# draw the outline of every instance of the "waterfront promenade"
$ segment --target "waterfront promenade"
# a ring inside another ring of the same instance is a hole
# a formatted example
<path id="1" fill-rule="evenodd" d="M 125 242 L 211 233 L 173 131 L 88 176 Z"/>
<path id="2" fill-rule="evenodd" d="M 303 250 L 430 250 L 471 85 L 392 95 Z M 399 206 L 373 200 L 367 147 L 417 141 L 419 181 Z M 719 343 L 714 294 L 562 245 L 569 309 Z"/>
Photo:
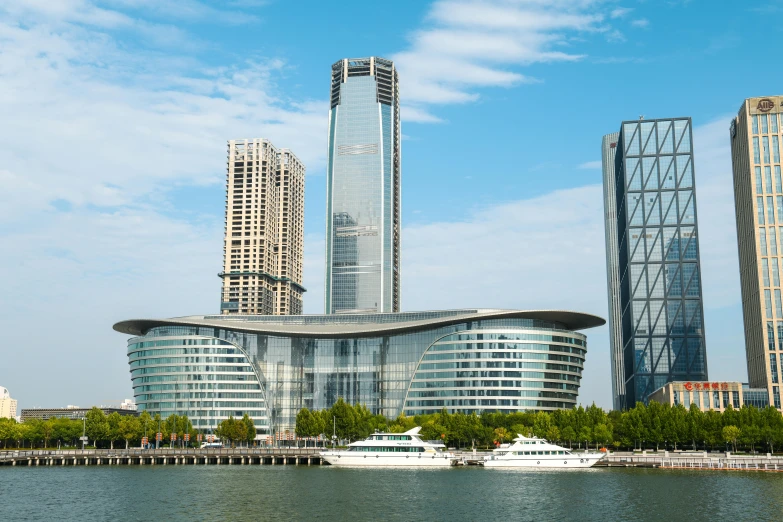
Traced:
<path id="1" fill-rule="evenodd" d="M 127 449 L 55 450 L 24 450 L 0 452 L 0 466 L 81 466 L 166 465 L 323 465 L 319 452 L 323 448 L 223 448 L 219 449 L 173 448 L 143 450 L 138 448 Z M 748 455 L 733 455 L 729 453 L 689 452 L 646 452 L 640 453 L 617 452 L 609 454 L 595 466 L 609 468 L 626 468 L 630 467 L 708 470 L 737 470 L 783 472 L 783 457 L 768 454 Z M 479 465 L 488 452 L 457 452 L 458 460 L 465 465 Z"/>
<path id="2" fill-rule="evenodd" d="M 596 465 L 607 467 L 638 467 L 680 469 L 733 470 L 749 470 L 783 472 L 783 457 L 768 454 L 746 455 L 734 455 L 729 452 L 723 453 L 695 452 L 670 452 L 644 452 L 640 453 L 620 452 L 611 453 Z"/>
<path id="3" fill-rule="evenodd" d="M 0 466 L 19 466 L 134 465 L 318 465 L 322 464 L 320 454 L 321 448 L 224 448 L 216 449 L 176 448 L 152 449 L 148 450 L 134 448 L 130 449 L 54 450 L 26 450 L 0 452 Z"/>

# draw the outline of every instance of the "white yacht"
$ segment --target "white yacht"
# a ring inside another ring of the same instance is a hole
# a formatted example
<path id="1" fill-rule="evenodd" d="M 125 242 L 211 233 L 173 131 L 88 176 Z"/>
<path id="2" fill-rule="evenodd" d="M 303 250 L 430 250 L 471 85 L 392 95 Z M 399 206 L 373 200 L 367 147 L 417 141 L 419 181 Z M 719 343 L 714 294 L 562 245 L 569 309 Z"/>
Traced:
<path id="1" fill-rule="evenodd" d="M 390 466 L 421 467 L 447 467 L 456 463 L 457 458 L 454 454 L 441 451 L 444 445 L 438 442 L 434 443 L 423 441 L 418 435 L 421 428 L 417 427 L 403 433 L 375 433 L 365 440 L 349 444 L 346 450 L 323 451 L 320 454 L 324 461 L 331 465 L 356 467 L 365 466 L 385 467 Z"/>
<path id="2" fill-rule="evenodd" d="M 513 467 L 546 468 L 586 468 L 591 467 L 603 458 L 604 454 L 596 452 L 575 453 L 570 450 L 548 442 L 544 439 L 538 438 L 530 438 L 519 435 L 514 439 L 513 444 L 504 444 L 494 450 L 492 455 L 485 457 L 483 463 L 484 467 Z"/>

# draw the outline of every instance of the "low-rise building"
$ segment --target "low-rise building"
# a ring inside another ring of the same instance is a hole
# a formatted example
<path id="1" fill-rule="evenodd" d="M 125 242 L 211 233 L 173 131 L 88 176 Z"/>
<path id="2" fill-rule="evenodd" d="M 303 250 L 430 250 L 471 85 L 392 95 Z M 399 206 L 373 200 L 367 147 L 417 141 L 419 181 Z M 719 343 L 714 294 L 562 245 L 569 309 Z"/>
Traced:
<path id="1" fill-rule="evenodd" d="M 65 408 L 29 408 L 21 410 L 21 421 L 23 422 L 29 419 L 37 419 L 46 420 L 50 418 L 61 418 L 82 419 L 91 408 L 81 408 L 77 406 L 69 406 Z M 122 415 L 128 415 L 139 416 L 139 411 L 124 408 L 106 407 L 98 407 L 106 415 L 116 412 Z"/>
<path id="2" fill-rule="evenodd" d="M 131 399 L 126 399 L 119 405 L 120 409 L 126 410 L 130 410 L 134 411 L 138 410 L 138 408 L 135 402 Z"/>
<path id="3" fill-rule="evenodd" d="M 186 414 L 198 429 L 214 430 L 222 419 L 247 415 L 254 421 L 259 435 L 275 436 L 295 429 L 297 413 L 303 408 L 319 410 L 332 407 L 339 397 L 352 404 L 363 404 L 373 413 L 392 418 L 445 411 L 469 413 L 535 411 L 551 411 L 576 407 L 587 350 L 587 336 L 579 331 L 605 324 L 603 318 L 583 313 L 554 310 L 526 310 L 469 309 L 375 314 L 286 315 L 274 316 L 236 314 L 122 321 L 113 326 L 116 331 L 133 336 L 128 340 L 127 351 L 134 396 L 139 409 L 166 416 Z"/>
<path id="4" fill-rule="evenodd" d="M 673 406 L 682 404 L 688 409 L 693 403 L 702 411 L 713 410 L 723 412 L 730 404 L 734 409 L 738 409 L 745 405 L 751 405 L 760 408 L 766 408 L 769 404 L 768 392 L 766 388 L 750 388 L 747 383 L 733 382 L 675 381 L 666 384 L 651 394 L 648 400 Z"/>
<path id="5" fill-rule="evenodd" d="M 0 387 L 0 418 L 17 418 L 17 400 L 11 398 L 9 391 L 5 387 Z"/>

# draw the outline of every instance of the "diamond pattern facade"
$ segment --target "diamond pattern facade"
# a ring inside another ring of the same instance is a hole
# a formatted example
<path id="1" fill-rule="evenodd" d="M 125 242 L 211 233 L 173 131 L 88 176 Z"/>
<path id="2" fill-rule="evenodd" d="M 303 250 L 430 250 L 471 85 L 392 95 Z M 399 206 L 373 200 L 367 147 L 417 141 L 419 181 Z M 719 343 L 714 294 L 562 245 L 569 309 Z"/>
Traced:
<path id="1" fill-rule="evenodd" d="M 691 118 L 623 122 L 618 140 L 615 159 L 618 254 L 620 310 L 616 312 L 622 325 L 623 369 L 625 384 L 625 408 L 646 400 L 651 393 L 670 381 L 693 380 L 708 380 L 707 371 L 695 197 Z"/>

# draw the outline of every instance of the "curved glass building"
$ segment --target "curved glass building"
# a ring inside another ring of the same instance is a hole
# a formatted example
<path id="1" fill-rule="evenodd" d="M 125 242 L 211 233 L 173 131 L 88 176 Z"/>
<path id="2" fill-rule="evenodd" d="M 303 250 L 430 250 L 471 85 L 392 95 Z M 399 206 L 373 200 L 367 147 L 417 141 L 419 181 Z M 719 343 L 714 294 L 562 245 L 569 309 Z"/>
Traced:
<path id="1" fill-rule="evenodd" d="M 294 429 L 297 412 L 303 407 L 314 409 L 328 408 L 341 397 L 348 402 L 365 404 L 371 411 L 392 418 L 403 412 L 410 415 L 448 410 L 454 412 L 553 410 L 576 406 L 587 349 L 586 336 L 576 331 L 602 325 L 606 321 L 593 315 L 563 311 L 469 310 L 376 314 L 280 316 L 240 315 L 193 316 L 160 320 L 128 320 L 113 325 L 116 331 L 134 336 L 128 342 L 128 354 L 135 399 L 140 409 L 165 416 L 186 413 L 198 428 L 212 430 L 224 417 L 250 415 L 262 435 Z"/>

